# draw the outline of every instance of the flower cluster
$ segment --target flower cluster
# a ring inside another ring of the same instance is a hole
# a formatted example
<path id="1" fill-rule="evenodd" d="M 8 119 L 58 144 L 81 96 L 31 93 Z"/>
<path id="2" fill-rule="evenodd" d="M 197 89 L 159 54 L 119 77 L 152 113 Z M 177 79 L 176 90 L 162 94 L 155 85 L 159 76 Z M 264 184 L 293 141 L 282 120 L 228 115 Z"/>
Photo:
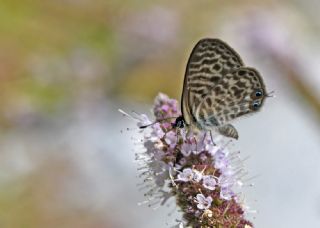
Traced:
<path id="1" fill-rule="evenodd" d="M 164 204 L 171 197 L 175 197 L 177 203 L 183 214 L 182 224 L 187 227 L 230 227 L 239 228 L 244 227 L 249 228 L 253 225 L 244 218 L 244 209 L 240 202 L 239 195 L 233 190 L 241 185 L 239 178 L 242 172 L 242 166 L 238 170 L 234 165 L 234 160 L 239 157 L 237 153 L 230 153 L 226 145 L 219 145 L 217 137 L 213 139 L 207 132 L 196 133 L 188 132 L 186 128 L 176 128 L 172 127 L 173 117 L 177 117 L 181 115 L 178 109 L 177 100 L 169 99 L 165 94 L 160 94 L 156 97 L 153 111 L 157 121 L 153 125 L 146 115 L 139 115 L 138 127 L 150 125 L 148 128 L 143 129 L 143 136 L 142 143 L 144 148 L 144 152 L 138 151 L 135 158 L 141 163 L 141 175 L 144 179 L 144 185 L 149 187 L 145 195 L 148 199 L 150 206 L 156 203 Z"/>

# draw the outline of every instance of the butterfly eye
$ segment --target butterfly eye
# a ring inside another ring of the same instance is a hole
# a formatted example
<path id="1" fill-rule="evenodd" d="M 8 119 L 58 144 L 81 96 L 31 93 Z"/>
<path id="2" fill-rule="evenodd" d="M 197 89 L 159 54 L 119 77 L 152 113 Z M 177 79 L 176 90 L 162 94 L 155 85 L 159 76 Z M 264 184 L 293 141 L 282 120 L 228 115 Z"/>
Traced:
<path id="1" fill-rule="evenodd" d="M 258 101 L 254 101 L 252 104 L 252 108 L 255 110 L 257 110 L 260 106 L 260 102 Z"/>
<path id="2" fill-rule="evenodd" d="M 257 91 L 256 89 L 255 96 L 257 97 L 261 97 L 263 95 L 262 91 L 258 89 Z"/>

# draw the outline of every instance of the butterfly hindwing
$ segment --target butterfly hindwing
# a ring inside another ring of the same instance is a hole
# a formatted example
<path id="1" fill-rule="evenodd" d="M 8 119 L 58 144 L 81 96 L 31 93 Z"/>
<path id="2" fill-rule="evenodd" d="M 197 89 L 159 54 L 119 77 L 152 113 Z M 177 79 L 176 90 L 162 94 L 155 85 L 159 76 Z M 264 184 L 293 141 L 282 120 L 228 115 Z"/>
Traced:
<path id="1" fill-rule="evenodd" d="M 265 97 L 265 87 L 262 79 L 258 71 L 253 68 L 245 67 L 240 67 L 227 74 L 223 77 L 203 100 L 198 110 L 200 117 L 205 117 L 201 121 L 214 117 L 217 125 L 221 126 L 236 118 L 246 114 L 252 113 L 258 111 L 262 105 Z M 202 111 L 205 114 L 201 114 Z"/>

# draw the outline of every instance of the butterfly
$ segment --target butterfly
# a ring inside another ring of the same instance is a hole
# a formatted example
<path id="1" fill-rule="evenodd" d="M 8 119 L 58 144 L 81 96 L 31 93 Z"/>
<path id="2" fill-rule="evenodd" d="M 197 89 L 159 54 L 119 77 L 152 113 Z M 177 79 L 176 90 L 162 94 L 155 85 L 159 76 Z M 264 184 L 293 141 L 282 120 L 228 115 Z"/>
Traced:
<path id="1" fill-rule="evenodd" d="M 182 115 L 176 118 L 172 126 L 176 128 L 180 128 L 187 127 L 188 131 L 193 131 L 197 130 L 204 131 L 209 131 L 214 130 L 227 137 L 238 139 L 239 135 L 235 127 L 229 123 L 231 121 L 241 116 L 251 114 L 259 111 L 264 103 L 265 98 L 271 95 L 266 93 L 266 89 L 262 78 L 260 74 L 256 69 L 246 66 L 237 52 L 222 40 L 209 38 L 205 38 L 200 40 L 195 46 L 192 51 L 187 64 L 185 74 L 181 102 L 181 107 Z"/>

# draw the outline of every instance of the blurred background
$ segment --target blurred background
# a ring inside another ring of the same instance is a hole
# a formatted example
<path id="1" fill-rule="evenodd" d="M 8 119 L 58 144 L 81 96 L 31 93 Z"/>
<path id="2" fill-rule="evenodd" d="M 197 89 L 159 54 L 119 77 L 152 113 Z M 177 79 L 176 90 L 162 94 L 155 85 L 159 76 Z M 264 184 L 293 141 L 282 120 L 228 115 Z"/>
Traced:
<path id="1" fill-rule="evenodd" d="M 136 185 L 139 181 L 134 160 L 134 144 L 131 139 L 136 131 L 120 131 L 134 126 L 134 122 L 124 118 L 117 112 L 118 108 L 128 111 L 134 110 L 151 116 L 152 99 L 161 91 L 179 100 L 185 67 L 191 49 L 198 40 L 205 37 L 215 37 L 224 40 L 240 53 L 245 63 L 258 69 L 264 78 L 268 91 L 275 91 L 276 98 L 268 98 L 261 113 L 239 120 L 235 124 L 241 136 L 234 147 L 240 149 L 243 157 L 250 156 L 245 165 L 255 186 L 243 188 L 245 199 L 250 208 L 258 212 L 247 215 L 257 227 L 320 227 L 320 41 L 320 2 L 316 0 L 264 0 L 259 2 L 250 0 L 230 1 L 206 0 L 189 1 L 95 0 L 1 0 L 0 5 L 0 204 L 0 227 L 11 228 L 51 227 L 142 228 L 171 226 L 179 215 L 168 216 L 172 208 L 163 207 L 156 210 L 136 205 L 145 198 Z"/>

